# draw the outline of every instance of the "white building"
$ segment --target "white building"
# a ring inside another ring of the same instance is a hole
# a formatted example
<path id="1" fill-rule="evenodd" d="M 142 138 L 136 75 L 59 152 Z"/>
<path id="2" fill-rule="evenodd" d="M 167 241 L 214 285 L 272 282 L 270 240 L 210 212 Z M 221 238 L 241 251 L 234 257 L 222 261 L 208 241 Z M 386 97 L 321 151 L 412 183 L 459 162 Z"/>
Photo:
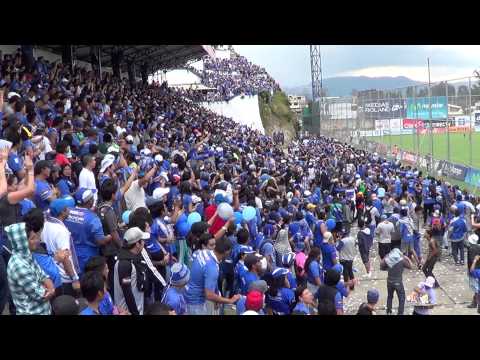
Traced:
<path id="1" fill-rule="evenodd" d="M 290 109 L 294 112 L 298 114 L 302 114 L 303 110 L 307 105 L 306 97 L 304 96 L 292 95 L 288 95 L 289 105 L 290 103 Z"/>

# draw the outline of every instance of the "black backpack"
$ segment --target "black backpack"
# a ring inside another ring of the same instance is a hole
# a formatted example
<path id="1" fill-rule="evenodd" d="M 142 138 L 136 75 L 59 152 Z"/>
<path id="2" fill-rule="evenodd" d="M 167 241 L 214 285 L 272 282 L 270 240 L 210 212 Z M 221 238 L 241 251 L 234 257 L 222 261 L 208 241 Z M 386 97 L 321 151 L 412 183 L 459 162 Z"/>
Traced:
<path id="1" fill-rule="evenodd" d="M 325 285 L 320 285 L 317 292 L 316 296 L 318 300 L 318 315 L 337 315 L 335 304 L 335 297 L 338 290 L 333 287 Z"/>
<path id="2" fill-rule="evenodd" d="M 370 225 L 372 222 L 372 217 L 371 210 L 373 209 L 373 205 L 372 207 L 366 208 L 365 209 L 363 218 L 365 225 Z"/>
<path id="3" fill-rule="evenodd" d="M 271 244 L 273 248 L 274 254 L 273 253 L 276 266 L 281 266 L 281 256 L 276 250 L 274 246 L 273 242 L 270 238 L 266 238 L 261 244 L 259 247 L 259 253 L 263 255 L 263 250 L 265 245 L 267 244 Z"/>
<path id="4" fill-rule="evenodd" d="M 110 230 L 106 221 L 106 214 L 110 211 L 114 211 L 113 207 L 106 203 L 99 205 L 97 212 L 98 215 L 102 224 L 102 227 L 105 234 L 111 234 L 111 228 Z M 106 257 L 116 256 L 119 250 L 116 244 L 112 241 L 105 245 L 101 246 L 100 250 L 102 255 Z"/>

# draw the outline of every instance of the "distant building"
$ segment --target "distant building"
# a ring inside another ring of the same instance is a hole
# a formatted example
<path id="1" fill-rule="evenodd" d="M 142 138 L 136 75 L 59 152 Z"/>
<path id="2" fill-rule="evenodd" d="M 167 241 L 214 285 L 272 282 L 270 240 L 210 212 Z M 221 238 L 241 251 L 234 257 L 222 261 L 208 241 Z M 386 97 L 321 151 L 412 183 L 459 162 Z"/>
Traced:
<path id="1" fill-rule="evenodd" d="M 307 105 L 306 97 L 304 96 L 292 95 L 288 95 L 288 99 L 290 104 L 290 108 L 294 113 L 298 114 L 302 114 L 303 110 Z"/>

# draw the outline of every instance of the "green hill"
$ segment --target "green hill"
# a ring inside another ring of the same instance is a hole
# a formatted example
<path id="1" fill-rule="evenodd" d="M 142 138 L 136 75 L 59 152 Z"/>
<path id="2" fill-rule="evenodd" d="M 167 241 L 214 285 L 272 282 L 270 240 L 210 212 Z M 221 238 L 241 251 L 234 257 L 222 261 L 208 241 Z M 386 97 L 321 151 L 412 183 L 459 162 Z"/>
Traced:
<path id="1" fill-rule="evenodd" d="M 284 132 L 285 136 L 285 143 L 287 144 L 296 137 L 296 125 L 295 114 L 290 110 L 289 105 L 288 98 L 284 92 L 277 92 L 272 95 L 269 93 L 261 93 L 258 98 L 259 102 L 260 115 L 262 120 L 263 125 L 267 135 L 272 135 L 273 132 L 280 131 Z"/>

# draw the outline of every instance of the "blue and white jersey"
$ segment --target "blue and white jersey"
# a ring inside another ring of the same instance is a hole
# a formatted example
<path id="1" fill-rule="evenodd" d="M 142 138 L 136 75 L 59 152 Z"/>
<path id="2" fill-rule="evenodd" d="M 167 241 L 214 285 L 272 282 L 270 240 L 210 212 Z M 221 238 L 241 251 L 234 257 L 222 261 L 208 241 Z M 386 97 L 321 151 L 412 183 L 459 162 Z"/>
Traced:
<path id="1" fill-rule="evenodd" d="M 185 297 L 187 304 L 201 304 L 205 303 L 205 290 L 207 289 L 213 292 L 218 293 L 219 262 L 212 250 L 199 250 L 192 263 L 190 280 L 186 288 Z"/>

